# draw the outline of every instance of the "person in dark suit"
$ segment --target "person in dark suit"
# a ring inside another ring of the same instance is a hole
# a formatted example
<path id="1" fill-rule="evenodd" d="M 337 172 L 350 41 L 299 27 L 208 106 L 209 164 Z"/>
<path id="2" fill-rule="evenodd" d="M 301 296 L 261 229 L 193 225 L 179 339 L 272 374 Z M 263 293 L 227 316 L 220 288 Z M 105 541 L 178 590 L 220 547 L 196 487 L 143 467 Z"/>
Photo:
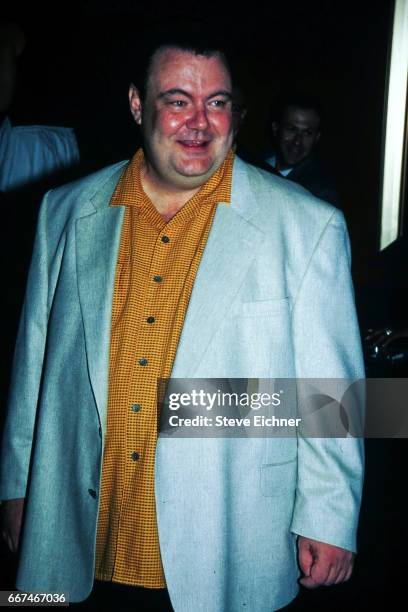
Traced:
<path id="1" fill-rule="evenodd" d="M 282 176 L 304 187 L 314 195 L 336 206 L 339 206 L 339 195 L 328 170 L 316 154 L 316 148 L 321 136 L 322 111 L 317 101 L 310 97 L 295 93 L 287 96 L 280 102 L 272 120 L 271 125 L 274 142 L 274 148 L 267 153 L 256 165 Z"/>

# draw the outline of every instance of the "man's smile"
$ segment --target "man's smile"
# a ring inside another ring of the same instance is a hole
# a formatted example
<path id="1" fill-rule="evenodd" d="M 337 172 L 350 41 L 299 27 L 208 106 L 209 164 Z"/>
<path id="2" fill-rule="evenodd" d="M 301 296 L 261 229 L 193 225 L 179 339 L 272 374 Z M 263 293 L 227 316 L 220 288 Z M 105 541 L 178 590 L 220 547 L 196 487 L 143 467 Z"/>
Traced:
<path id="1" fill-rule="evenodd" d="M 184 147 L 188 149 L 195 150 L 202 150 L 208 147 L 210 141 L 206 140 L 205 141 L 201 140 L 184 139 L 182 140 L 178 140 L 179 145 L 180 144 Z"/>

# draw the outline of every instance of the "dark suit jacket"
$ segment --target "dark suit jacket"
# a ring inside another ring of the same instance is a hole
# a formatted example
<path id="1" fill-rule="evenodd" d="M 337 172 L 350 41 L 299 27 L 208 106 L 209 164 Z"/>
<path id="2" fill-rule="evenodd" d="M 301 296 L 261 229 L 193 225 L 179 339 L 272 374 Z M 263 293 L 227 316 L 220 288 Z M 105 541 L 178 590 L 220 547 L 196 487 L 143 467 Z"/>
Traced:
<path id="1" fill-rule="evenodd" d="M 286 178 L 302 186 L 317 197 L 328 202 L 339 208 L 340 198 L 329 172 L 321 161 L 316 155 L 311 155 L 293 169 Z M 240 156 L 249 162 L 265 170 L 281 176 L 273 167 L 262 158 L 257 159 L 244 155 L 240 151 Z"/>

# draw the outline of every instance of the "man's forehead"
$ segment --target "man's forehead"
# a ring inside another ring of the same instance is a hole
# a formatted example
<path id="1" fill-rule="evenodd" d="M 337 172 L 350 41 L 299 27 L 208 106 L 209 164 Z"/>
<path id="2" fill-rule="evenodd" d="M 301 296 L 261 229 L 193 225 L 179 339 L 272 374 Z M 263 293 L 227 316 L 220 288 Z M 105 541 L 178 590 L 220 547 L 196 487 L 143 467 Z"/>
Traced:
<path id="1" fill-rule="evenodd" d="M 209 73 L 210 76 L 221 75 L 231 88 L 231 78 L 229 69 L 221 52 L 216 51 L 209 53 L 201 53 L 171 46 L 167 46 L 158 49 L 153 55 L 150 64 L 148 78 L 148 83 L 160 81 L 173 75 L 177 75 L 189 69 L 194 72 L 210 68 Z"/>
<path id="2" fill-rule="evenodd" d="M 307 108 L 294 105 L 290 105 L 284 110 L 282 118 L 284 122 L 296 122 L 309 125 L 318 126 L 320 122 L 320 118 L 318 113 L 315 109 L 311 108 Z"/>

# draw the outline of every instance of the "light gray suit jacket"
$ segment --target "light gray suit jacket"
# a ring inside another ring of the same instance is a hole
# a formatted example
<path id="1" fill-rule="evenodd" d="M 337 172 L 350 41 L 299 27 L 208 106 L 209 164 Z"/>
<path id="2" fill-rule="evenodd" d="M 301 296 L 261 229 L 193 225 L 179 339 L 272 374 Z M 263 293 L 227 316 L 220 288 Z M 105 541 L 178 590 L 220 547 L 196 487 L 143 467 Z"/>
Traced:
<path id="1" fill-rule="evenodd" d="M 124 165 L 120 164 L 47 194 L 42 205 L 18 341 L 2 454 L 0 499 L 27 497 L 17 587 L 29 592 L 68 592 L 72 601 L 84 599 L 92 589 L 98 495 L 106 421 L 111 310 L 114 279 L 124 208 L 107 206 Z M 348 238 L 342 213 L 298 187 L 235 159 L 231 205 L 219 205 L 197 275 L 173 369 L 172 377 L 257 378 L 323 377 L 355 379 L 364 376 L 349 268 Z M 244 608 L 250 612 L 270 611 L 287 604 L 297 593 L 296 533 L 354 550 L 362 480 L 362 443 L 355 439 L 306 439 L 293 437 L 253 439 L 158 439 L 155 482 L 161 552 L 170 596 L 176 612 L 232 612 Z"/>

